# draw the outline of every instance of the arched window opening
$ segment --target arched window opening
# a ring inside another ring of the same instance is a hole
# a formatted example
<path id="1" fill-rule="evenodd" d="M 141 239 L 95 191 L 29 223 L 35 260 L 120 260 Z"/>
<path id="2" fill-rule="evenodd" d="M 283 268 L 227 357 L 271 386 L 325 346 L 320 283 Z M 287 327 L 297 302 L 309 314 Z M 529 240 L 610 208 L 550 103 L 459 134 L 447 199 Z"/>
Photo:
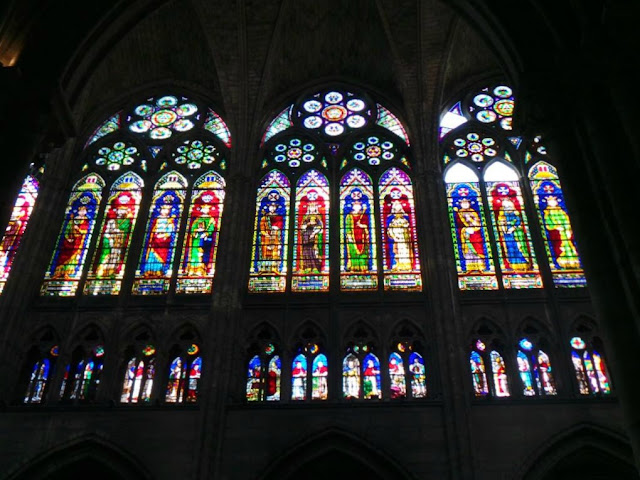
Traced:
<path id="1" fill-rule="evenodd" d="M 254 341 L 248 350 L 247 371 L 245 395 L 248 402 L 264 402 L 279 401 L 281 397 L 281 386 L 282 364 L 281 355 L 278 347 L 273 339 L 274 335 L 270 328 L 264 326 L 257 334 L 257 340 Z"/>
<path id="2" fill-rule="evenodd" d="M 81 280 L 83 263 L 91 243 L 91 233 L 99 212 L 100 198 L 103 187 L 110 184 L 110 195 L 101 219 L 101 229 L 92 256 L 92 260 L 83 291 L 89 295 L 118 295 L 122 287 L 129 248 L 142 199 L 148 195 L 152 197 L 143 246 L 135 276 L 132 291 L 133 295 L 157 295 L 167 293 L 175 283 L 175 292 L 185 294 L 206 294 L 211 292 L 225 189 L 223 174 L 227 167 L 226 150 L 231 147 L 231 137 L 228 127 L 217 113 L 196 100 L 178 95 L 163 95 L 130 105 L 104 121 L 90 136 L 85 146 L 87 159 L 81 171 L 95 170 L 75 185 L 56 249 L 42 289 L 42 295 L 73 296 Z M 190 184 L 190 204 L 188 222 L 184 224 L 182 215 Z M 179 269 L 174 264 L 178 245 L 183 245 Z M 94 191 L 94 198 L 87 200 L 87 191 Z M 188 231 L 181 244 L 185 227 Z M 162 171 L 164 177 L 155 182 Z M 153 193 L 144 191 L 153 186 Z"/>
<path id="3" fill-rule="evenodd" d="M 572 362 L 574 366 L 575 374 L 579 391 L 581 395 L 606 395 L 611 393 L 611 387 L 608 372 L 602 352 L 603 348 L 601 341 L 595 336 L 588 344 L 581 336 L 574 336 L 570 341 Z"/>
<path id="4" fill-rule="evenodd" d="M 39 404 L 44 403 L 54 374 L 57 361 L 59 354 L 59 346 L 55 343 L 55 338 L 51 331 L 46 331 L 41 337 L 38 345 L 33 347 L 27 356 L 25 370 L 19 386 L 20 390 L 19 394 L 24 394 L 21 399 L 23 404 Z M 29 380 L 25 388 L 24 380 Z"/>
<path id="5" fill-rule="evenodd" d="M 92 402 L 96 400 L 97 391 L 101 382 L 105 350 L 96 333 L 92 331 L 85 336 L 83 342 L 74 351 L 71 358 L 71 362 L 66 366 L 64 375 L 60 390 L 60 401 Z"/>
<path id="6" fill-rule="evenodd" d="M 390 385 L 390 396 L 393 399 L 410 398 L 425 398 L 427 395 L 426 374 L 424 358 L 416 349 L 419 350 L 420 346 L 419 342 L 401 341 L 396 344 L 392 352 L 389 356 L 388 364 Z"/>
<path id="7" fill-rule="evenodd" d="M 442 115 L 440 123 L 440 139 L 444 148 L 443 160 L 445 165 L 450 165 L 445 175 L 454 249 L 460 290 L 494 290 L 499 288 L 514 289 L 542 288 L 543 284 L 537 258 L 534 250 L 545 251 L 554 287 L 578 287 L 586 285 L 558 175 L 554 167 L 548 162 L 546 149 L 538 135 L 530 141 L 513 130 L 512 118 L 516 103 L 512 89 L 506 85 L 496 84 L 469 93 Z M 545 245 L 533 244 L 526 213 L 529 208 L 535 208 Z M 485 207 L 491 223 L 491 233 L 487 232 L 484 217 Z M 499 269 L 494 274 L 492 262 L 492 247 Z M 533 197 L 533 206 L 525 205 L 525 199 Z M 528 177 L 529 185 L 520 184 L 520 178 Z"/>
<path id="8" fill-rule="evenodd" d="M 340 264 L 340 291 L 376 291 L 383 285 L 385 290 L 422 290 L 422 281 L 418 250 L 413 188 L 408 157 L 409 140 L 405 129 L 394 114 L 362 92 L 331 88 L 301 96 L 297 102 L 282 111 L 269 125 L 264 135 L 262 169 L 273 169 L 263 179 L 258 189 L 256 218 L 249 288 L 250 292 L 321 292 L 329 291 L 329 254 L 331 241 L 339 244 Z M 290 234 L 287 223 L 291 183 L 295 185 L 294 228 Z M 271 215 L 263 199 L 269 194 L 275 194 L 286 197 L 284 205 L 273 205 Z M 329 226 L 336 214 L 339 218 L 337 235 L 329 236 Z M 278 182 L 268 184 L 276 173 L 282 177 Z M 269 255 L 282 251 L 269 265 Z M 329 203 L 331 197 L 340 199 L 334 206 Z M 293 238 L 290 256 L 288 242 L 289 236 Z M 275 239 L 277 249 L 270 245 Z"/>
<path id="9" fill-rule="evenodd" d="M 488 202 L 494 234 L 497 243 L 504 288 L 538 288 L 542 286 L 542 282 L 532 245 L 520 185 L 516 171 L 505 163 L 499 162 L 494 162 L 485 169 L 484 178 L 488 196 Z"/>
<path id="10" fill-rule="evenodd" d="M 313 400 L 327 400 L 328 396 L 328 362 L 327 357 L 322 346 L 316 343 L 308 343 L 304 346 L 300 345 L 296 350 L 296 354 L 292 362 L 291 377 L 291 399 L 294 401 L 304 401 L 310 398 Z"/>
<path id="11" fill-rule="evenodd" d="M 290 181 L 282 172 L 275 170 L 267 174 L 261 181 L 256 199 L 256 214 L 249 285 L 249 292 L 284 292 L 286 285 L 288 242 L 288 232 L 290 200 Z"/>
<path id="12" fill-rule="evenodd" d="M 126 365 L 125 365 L 120 398 L 120 403 L 139 404 L 147 404 L 151 402 L 154 381 L 156 369 L 156 347 L 151 341 L 149 334 L 145 332 L 136 337 L 136 345 L 128 348 L 125 354 Z"/>
<path id="13" fill-rule="evenodd" d="M 586 285 L 586 281 L 578 253 L 572 228 L 559 179 L 556 169 L 547 162 L 539 161 L 532 166 L 529 171 L 529 178 L 536 208 L 541 226 L 550 268 L 552 273 L 555 286 L 574 287 Z"/>
<path id="14" fill-rule="evenodd" d="M 16 255 L 31 216 L 39 191 L 39 186 L 38 173 L 27 175 L 23 182 L 11 212 L 11 215 L 0 244 L 0 294 L 1 294 L 7 281 Z"/>
<path id="15" fill-rule="evenodd" d="M 191 204 L 187 224 L 187 228 L 179 270 L 176 288 L 176 293 L 210 293 L 215 270 L 219 234 L 225 195 L 225 181 L 218 173 L 211 171 L 200 177 L 194 184 L 191 196 Z"/>
<path id="16" fill-rule="evenodd" d="M 555 376 L 555 371 L 552 367 L 550 358 L 546 351 L 548 351 L 548 345 L 539 329 L 532 321 L 528 321 L 525 326 L 521 331 L 522 337 L 519 339 L 516 357 L 523 396 L 529 397 L 557 395 Z"/>
<path id="17" fill-rule="evenodd" d="M 75 295 L 82 273 L 98 211 L 105 183 L 101 176 L 94 174 L 89 174 L 77 182 L 73 188 L 67 206 L 63 223 L 50 264 L 45 274 L 45 278 L 41 290 L 41 295 L 66 296 L 71 296 Z"/>
<path id="18" fill-rule="evenodd" d="M 502 352 L 505 350 L 503 344 L 499 339 L 501 335 L 486 324 L 481 324 L 474 332 L 474 336 L 469 349 L 469 361 L 472 384 L 475 397 L 495 397 L 502 398 L 511 396 L 510 382 L 506 362 Z"/>
<path id="19" fill-rule="evenodd" d="M 176 347 L 170 356 L 172 359 L 169 367 L 168 382 L 166 390 L 165 399 L 165 403 L 193 403 L 197 402 L 198 392 L 202 371 L 202 359 L 200 355 L 200 348 L 196 343 L 192 343 L 185 348 Z"/>
<path id="20" fill-rule="evenodd" d="M 376 399 L 382 399 L 382 389 L 380 363 L 379 359 L 373 352 L 373 347 L 365 343 L 363 344 L 352 344 L 347 347 L 347 353 L 343 360 L 343 397 L 347 399 L 363 399 L 367 400 Z"/>
<path id="21" fill-rule="evenodd" d="M 487 229 L 479 178 L 472 168 L 459 161 L 448 168 L 445 177 L 450 219 L 458 274 L 458 282 L 460 290 L 497 290 L 498 286 Z"/>
<path id="22" fill-rule="evenodd" d="M 133 293 L 140 295 L 154 295 L 163 294 L 168 292 L 173 271 L 173 264 L 186 192 L 187 180 L 177 172 L 173 171 L 166 174 L 158 181 L 155 188 L 144 238 L 143 246 L 133 287 Z"/>
<path id="23" fill-rule="evenodd" d="M 133 172 L 129 172 L 117 179 L 112 186 L 102 224 L 101 231 L 87 278 L 84 289 L 85 294 L 100 294 L 117 295 L 120 291 L 130 240 L 137 218 L 144 184 L 141 178 Z"/>
<path id="24" fill-rule="evenodd" d="M 300 177 L 296 185 L 295 218 L 294 252 L 293 259 L 292 291 L 327 291 L 329 287 L 329 218 L 330 196 L 328 179 L 317 170 L 309 170 Z"/>
<path id="25" fill-rule="evenodd" d="M 341 290 L 376 290 L 378 285 L 377 270 L 375 220 L 373 209 L 373 202 L 374 196 L 371 178 L 364 172 L 358 169 L 354 169 L 343 176 L 340 187 L 341 225 Z"/>

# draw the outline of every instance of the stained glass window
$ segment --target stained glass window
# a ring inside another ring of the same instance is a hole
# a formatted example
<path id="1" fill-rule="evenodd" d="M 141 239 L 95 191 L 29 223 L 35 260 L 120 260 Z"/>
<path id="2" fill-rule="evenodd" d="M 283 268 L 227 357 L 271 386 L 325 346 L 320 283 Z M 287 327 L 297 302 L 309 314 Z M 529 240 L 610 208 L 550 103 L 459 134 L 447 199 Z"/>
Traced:
<path id="1" fill-rule="evenodd" d="M 282 364 L 281 359 L 275 347 L 272 343 L 268 343 L 263 347 L 261 352 L 251 357 L 248 363 L 246 390 L 246 398 L 248 402 L 267 401 L 279 401 L 281 396 L 281 382 Z"/>
<path id="2" fill-rule="evenodd" d="M 215 265 L 220 227 L 223 210 L 225 193 L 225 180 L 218 174 L 212 171 L 199 178 L 194 184 L 191 197 L 191 203 L 183 249 L 176 288 L 176 293 L 210 293 L 215 270 Z"/>
<path id="3" fill-rule="evenodd" d="M 377 104 L 378 116 L 376 124 L 381 126 L 385 128 L 401 138 L 408 145 L 410 144 L 408 136 L 402 124 L 394 114 L 380 104 Z"/>
<path id="4" fill-rule="evenodd" d="M 325 176 L 316 170 L 309 170 L 303 174 L 297 182 L 296 191 L 295 209 L 296 213 L 295 224 L 292 287 L 292 291 L 328 291 L 329 285 L 329 184 Z"/>
<path id="5" fill-rule="evenodd" d="M 288 178 L 278 170 L 273 170 L 263 178 L 258 189 L 256 200 L 256 212 L 249 284 L 249 292 L 283 292 L 286 286 L 290 192 L 290 184 Z"/>
<path id="6" fill-rule="evenodd" d="M 391 396 L 392 399 L 399 398 L 406 398 L 407 394 L 405 372 L 404 363 L 402 358 L 398 352 L 392 352 L 389 358 L 389 366 L 388 364 L 390 382 Z"/>
<path id="7" fill-rule="evenodd" d="M 417 236 L 415 224 L 415 212 L 411 180 L 405 172 L 394 167 L 388 170 L 380 177 L 379 188 L 384 272 L 384 285 L 386 290 L 421 290 L 420 264 L 417 243 Z"/>
<path id="8" fill-rule="evenodd" d="M 541 225 L 546 250 L 555 286 L 560 287 L 578 287 L 586 285 L 586 281 L 576 246 L 573 231 L 565 203 L 564 197 L 557 172 L 553 166 L 545 162 L 538 162 L 529 169 L 529 177 L 536 207 Z"/>
<path id="9" fill-rule="evenodd" d="M 523 391 L 523 395 L 528 396 L 535 396 L 536 394 L 533 384 L 532 368 L 528 356 L 523 352 L 518 350 L 517 360 L 520 378 L 522 382 Z"/>
<path id="10" fill-rule="evenodd" d="M 484 361 L 481 355 L 476 351 L 472 351 L 470 355 L 470 366 L 475 396 L 487 396 L 489 393 Z"/>
<path id="11" fill-rule="evenodd" d="M 307 396 L 307 376 L 308 372 L 306 355 L 302 354 L 298 354 L 293 360 L 291 373 L 292 379 L 292 400 L 306 400 Z"/>
<path id="12" fill-rule="evenodd" d="M 374 354 L 370 353 L 363 358 L 362 373 L 363 393 L 365 399 L 382 399 L 382 394 L 381 381 L 380 364 L 378 359 Z"/>
<path id="13" fill-rule="evenodd" d="M 358 169 L 353 169 L 343 176 L 340 186 L 340 236 L 341 268 L 340 273 L 342 290 L 376 290 L 378 285 L 377 272 L 375 224 L 374 220 L 373 201 L 374 197 L 371 179 L 366 173 Z"/>
<path id="14" fill-rule="evenodd" d="M 608 372 L 602 355 L 592 346 L 588 346 L 586 342 L 580 337 L 574 337 L 569 341 L 572 348 L 572 360 L 574 367 L 580 393 L 583 395 L 598 394 L 609 394 L 611 390 Z"/>
<path id="15" fill-rule="evenodd" d="M 495 124 L 508 131 L 512 130 L 512 119 L 515 106 L 515 102 L 512 89 L 505 85 L 499 85 L 492 88 L 488 87 L 484 88 L 474 96 L 468 106 L 469 112 L 475 119 L 485 124 Z"/>
<path id="16" fill-rule="evenodd" d="M 85 294 L 99 295 L 97 294 L 117 295 L 120 290 L 131 237 L 137 218 L 142 194 L 143 180 L 133 172 L 125 174 L 116 180 L 112 186 L 94 255 L 84 288 Z"/>
<path id="17" fill-rule="evenodd" d="M 312 400 L 326 400 L 328 397 L 328 363 L 326 355 L 323 353 L 319 353 L 313 358 L 312 367 Z"/>
<path id="18" fill-rule="evenodd" d="M 364 95 L 350 92 L 341 92 L 334 90 L 330 90 L 315 93 L 303 100 L 300 107 L 294 110 L 292 114 L 298 123 L 308 130 L 315 131 L 327 140 L 331 141 L 336 138 L 367 126 L 377 114 L 370 102 Z"/>
<path id="19" fill-rule="evenodd" d="M 60 399 L 64 401 L 67 400 L 85 401 L 90 402 L 95 400 L 97 391 L 101 381 L 103 366 L 103 359 L 105 352 L 103 345 L 97 345 L 90 349 L 89 355 L 84 356 L 79 349 L 79 354 L 74 355 L 71 364 L 67 365 L 65 375 L 61 386 Z"/>
<path id="20" fill-rule="evenodd" d="M 411 392 L 413 398 L 421 398 L 426 397 L 427 393 L 426 378 L 424 360 L 420 354 L 416 352 L 412 352 L 409 356 L 409 369 L 411 377 Z"/>
<path id="21" fill-rule="evenodd" d="M 352 353 L 348 353 L 343 360 L 343 367 L 342 371 L 343 379 L 343 397 L 349 399 L 356 399 L 360 398 L 360 384 L 361 380 L 360 369 L 360 360 Z"/>
<path id="22" fill-rule="evenodd" d="M 140 295 L 152 295 L 163 294 L 168 291 L 173 271 L 173 262 L 186 191 L 187 182 L 183 176 L 176 172 L 169 172 L 158 181 L 155 187 L 138 268 L 136 272 L 132 293 Z"/>
<path id="23" fill-rule="evenodd" d="M 212 143 L 205 140 L 186 140 L 180 144 L 171 155 L 176 165 L 186 165 L 189 170 L 197 170 L 205 166 L 218 165 L 223 170 L 227 167 L 221 150 Z"/>
<path id="24" fill-rule="evenodd" d="M 28 404 L 38 404 L 44 401 L 50 383 L 50 379 L 54 373 L 56 360 L 59 354 L 59 346 L 53 345 L 47 355 L 41 357 L 32 364 L 29 382 L 24 396 L 23 403 Z"/>
<path id="25" fill-rule="evenodd" d="M 101 138 L 114 132 L 120 129 L 120 115 L 121 114 L 117 113 L 105 121 L 98 127 L 96 129 L 90 137 L 85 146 L 85 147 L 95 142 Z"/>
<path id="26" fill-rule="evenodd" d="M 168 381 L 165 394 L 165 403 L 195 403 L 197 399 L 199 383 L 201 377 L 202 367 L 202 358 L 198 355 L 200 351 L 199 346 L 194 343 L 186 348 L 186 354 L 179 355 L 173 358 L 169 368 Z"/>
<path id="27" fill-rule="evenodd" d="M 495 162 L 485 170 L 484 177 L 486 187 L 494 234 L 498 244 L 498 257 L 500 261 L 504 288 L 542 288 L 542 281 L 533 249 L 518 176 L 514 169 L 503 162 Z"/>
<path id="28" fill-rule="evenodd" d="M 506 372 L 506 366 L 503 357 L 495 350 L 490 352 L 491 367 L 492 369 L 494 390 L 497 397 L 506 397 L 510 396 L 507 373 Z"/>
<path id="29" fill-rule="evenodd" d="M 204 125 L 204 129 L 210 132 L 218 137 L 227 147 L 227 148 L 231 148 L 231 137 L 230 132 L 226 124 L 222 118 L 213 110 L 209 109 L 207 115 Z"/>
<path id="30" fill-rule="evenodd" d="M 447 133 L 468 121 L 462 112 L 461 102 L 457 102 L 454 106 L 449 109 L 442 117 L 440 121 L 439 138 L 442 139 Z"/>
<path id="31" fill-rule="evenodd" d="M 153 345 L 149 344 L 142 348 L 138 355 L 131 357 L 127 364 L 122 386 L 121 399 L 121 403 L 150 403 L 156 369 L 155 360 L 155 354 L 156 350 Z"/>
<path id="32" fill-rule="evenodd" d="M 458 282 L 460 290 L 493 290 L 498 289 L 498 284 L 493 263 L 492 253 L 489 245 L 479 180 L 475 172 L 467 166 L 461 163 L 454 163 L 447 171 L 445 177 L 450 220 L 458 275 Z"/>
<path id="33" fill-rule="evenodd" d="M 59 236 L 49 267 L 45 274 L 45 278 L 41 291 L 41 295 L 68 296 L 75 295 L 82 272 L 102 195 L 102 190 L 105 185 L 104 181 L 98 174 L 90 174 L 78 181 L 72 190 Z"/>
<path id="34" fill-rule="evenodd" d="M 37 179 L 30 175 L 25 178 L 12 210 L 11 216 L 0 245 L 0 294 L 2 293 L 12 267 L 13 262 L 29 220 L 38 195 L 39 183 Z"/>
<path id="35" fill-rule="evenodd" d="M 262 145 L 275 135 L 291 127 L 292 123 L 290 118 L 292 107 L 293 106 L 289 106 L 282 111 L 269 125 L 266 130 L 262 140 Z"/>
<path id="36" fill-rule="evenodd" d="M 131 132 L 142 135 L 151 140 L 165 140 L 171 137 L 174 132 L 183 132 L 193 129 L 200 114 L 199 108 L 196 104 L 184 97 L 167 95 L 157 98 L 150 98 L 135 107 L 133 111 L 127 118 L 128 127 Z"/>

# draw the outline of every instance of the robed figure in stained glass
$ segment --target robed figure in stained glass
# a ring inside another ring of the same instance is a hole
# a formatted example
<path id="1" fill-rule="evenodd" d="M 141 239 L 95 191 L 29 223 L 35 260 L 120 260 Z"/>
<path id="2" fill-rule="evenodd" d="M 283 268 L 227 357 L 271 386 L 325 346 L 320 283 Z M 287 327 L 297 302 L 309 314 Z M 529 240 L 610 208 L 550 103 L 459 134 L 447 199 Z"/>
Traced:
<path id="1" fill-rule="evenodd" d="M 141 267 L 141 273 L 145 278 L 165 277 L 171 269 L 171 263 L 180 214 L 180 206 L 181 200 L 174 191 L 165 191 L 155 200 L 147 233 L 148 237 Z"/>
<path id="2" fill-rule="evenodd" d="M 411 207 L 407 195 L 403 194 L 399 188 L 393 188 L 389 194 L 384 197 L 383 215 L 385 223 L 385 228 L 388 239 L 385 243 L 387 249 L 386 256 L 387 263 L 386 268 L 392 271 L 412 271 L 414 266 L 414 260 L 413 256 L 414 248 L 412 240 L 413 225 L 411 223 Z"/>
<path id="3" fill-rule="evenodd" d="M 540 211 L 550 248 L 554 265 L 558 269 L 580 269 L 581 267 L 577 250 L 574 242 L 573 231 L 571 227 L 570 220 L 564 204 L 562 193 L 551 181 L 545 181 L 540 184 L 537 192 Z"/>
<path id="4" fill-rule="evenodd" d="M 96 258 L 96 263 L 93 268 L 96 277 L 101 278 L 115 277 L 119 275 L 124 265 L 124 261 L 131 231 L 136 218 L 138 202 L 136 198 L 137 192 L 122 191 L 113 197 L 107 212 L 107 216 L 99 243 L 99 254 Z"/>
<path id="5" fill-rule="evenodd" d="M 281 272 L 281 264 L 283 257 L 283 250 L 285 243 L 284 234 L 285 236 L 284 225 L 286 212 L 285 208 L 284 199 L 276 190 L 271 190 L 266 197 L 262 199 L 259 211 L 259 215 L 258 224 L 259 228 L 258 263 L 258 270 L 262 273 L 272 273 L 277 274 Z"/>
<path id="6" fill-rule="evenodd" d="M 64 279 L 77 277 L 82 266 L 91 228 L 92 228 L 99 200 L 93 192 L 82 192 L 73 202 L 62 229 L 62 234 L 59 241 L 57 258 L 53 260 L 52 265 L 51 278 L 57 278 Z"/>
<path id="7" fill-rule="evenodd" d="M 324 268 L 324 224 L 323 220 L 326 210 L 325 199 L 320 196 L 316 190 L 312 189 L 300 200 L 299 208 L 300 242 L 300 271 L 306 273 L 322 273 Z"/>
<path id="8" fill-rule="evenodd" d="M 527 237 L 526 226 L 523 217 L 522 207 L 517 197 L 517 193 L 507 183 L 497 183 L 491 193 L 496 224 L 504 256 L 504 265 L 506 269 L 518 271 L 527 271 L 531 269 L 533 264 L 532 257 Z"/>
<path id="9" fill-rule="evenodd" d="M 206 190 L 196 198 L 193 205 L 183 261 L 184 272 L 189 276 L 204 276 L 213 274 L 215 255 L 215 246 L 217 242 L 217 229 L 220 213 L 219 207 L 221 203 L 216 190 Z"/>
<path id="10" fill-rule="evenodd" d="M 371 210 L 368 196 L 363 194 L 362 190 L 355 187 L 345 199 L 345 208 L 344 208 L 346 235 L 347 263 L 346 270 L 350 272 L 369 272 L 371 269 L 370 244 L 371 240 L 371 234 L 370 230 L 371 220 L 370 214 Z"/>
<path id="11" fill-rule="evenodd" d="M 487 244 L 478 204 L 476 190 L 465 184 L 461 184 L 454 191 L 452 195 L 452 206 L 454 214 L 455 226 L 458 235 L 459 243 L 461 268 L 465 273 L 478 272 L 485 272 L 491 270 L 490 261 L 487 254 Z"/>

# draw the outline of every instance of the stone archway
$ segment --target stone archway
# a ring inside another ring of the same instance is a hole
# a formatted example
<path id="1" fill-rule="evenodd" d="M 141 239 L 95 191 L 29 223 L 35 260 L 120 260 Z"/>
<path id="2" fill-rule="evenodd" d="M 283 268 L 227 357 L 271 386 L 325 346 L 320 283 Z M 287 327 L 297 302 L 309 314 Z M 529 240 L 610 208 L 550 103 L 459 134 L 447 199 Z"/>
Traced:
<path id="1" fill-rule="evenodd" d="M 366 478 L 370 480 L 398 480 L 411 478 L 403 468 L 389 456 L 355 436 L 341 431 L 330 430 L 312 437 L 290 449 L 271 464 L 266 473 L 260 480 L 291 480 L 302 478 L 309 480 L 324 480 L 328 479 L 337 480 L 359 478 Z"/>

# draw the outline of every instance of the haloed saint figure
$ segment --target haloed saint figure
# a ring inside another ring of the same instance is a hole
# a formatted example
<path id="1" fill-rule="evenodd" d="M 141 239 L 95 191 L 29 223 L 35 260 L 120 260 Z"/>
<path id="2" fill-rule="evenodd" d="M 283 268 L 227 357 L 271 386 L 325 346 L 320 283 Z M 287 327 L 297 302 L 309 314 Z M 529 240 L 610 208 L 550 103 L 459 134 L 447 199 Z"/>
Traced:
<path id="1" fill-rule="evenodd" d="M 384 214 L 386 231 L 388 239 L 387 248 L 387 269 L 394 271 L 411 271 L 414 265 L 413 256 L 413 246 L 409 199 L 397 188 L 393 188 L 389 194 L 384 198 Z"/>
<path id="2" fill-rule="evenodd" d="M 258 270 L 262 273 L 270 273 L 279 274 L 281 271 L 281 263 L 283 258 L 284 238 L 284 215 L 285 209 L 284 204 L 284 200 L 276 190 L 272 190 L 261 202 L 260 210 L 259 227 Z"/>
<path id="3" fill-rule="evenodd" d="M 164 277 L 170 273 L 176 233 L 178 228 L 179 213 L 178 209 L 180 200 L 176 198 L 175 194 L 168 192 L 157 198 L 154 206 L 151 220 L 149 224 L 147 243 L 143 259 L 143 264 L 141 270 L 142 275 L 146 278 L 151 278 Z"/>
<path id="4" fill-rule="evenodd" d="M 301 199 L 300 203 L 301 219 L 300 223 L 301 263 L 301 271 L 307 273 L 319 273 L 323 271 L 323 263 L 324 227 L 323 218 L 325 210 L 325 203 L 323 198 L 319 197 L 318 192 L 312 189 Z"/>
<path id="5" fill-rule="evenodd" d="M 183 266 L 188 276 L 204 276 L 213 274 L 215 256 L 215 248 L 217 237 L 217 227 L 220 213 L 219 209 L 220 201 L 215 190 L 209 190 L 202 193 L 195 201 L 187 236 Z"/>

